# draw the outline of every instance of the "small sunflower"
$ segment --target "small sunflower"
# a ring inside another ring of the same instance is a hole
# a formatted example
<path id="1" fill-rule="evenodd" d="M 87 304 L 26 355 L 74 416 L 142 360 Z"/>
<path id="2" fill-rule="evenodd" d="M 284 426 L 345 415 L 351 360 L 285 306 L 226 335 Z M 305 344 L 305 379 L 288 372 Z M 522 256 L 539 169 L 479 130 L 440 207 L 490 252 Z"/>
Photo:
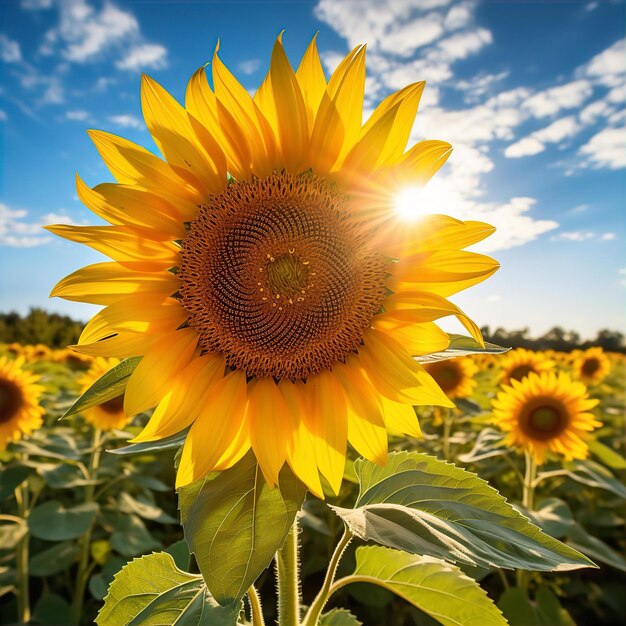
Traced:
<path id="1" fill-rule="evenodd" d="M 478 368 L 471 358 L 467 357 L 451 359 L 425 364 L 425 368 L 449 399 L 470 397 L 477 384 L 475 378 Z"/>
<path id="2" fill-rule="evenodd" d="M 387 97 L 362 125 L 365 72 L 365 46 L 356 46 L 326 80 L 314 38 L 294 72 L 279 37 L 273 49 L 269 73 L 253 97 L 237 80 L 214 52 L 211 88 L 202 66 L 189 80 L 184 108 L 153 80 L 143 76 L 141 98 L 145 122 L 165 160 L 128 141 L 98 130 L 89 133 L 118 184 L 104 183 L 92 189 L 77 179 L 79 198 L 111 226 L 54 226 L 49 229 L 64 238 L 91 246 L 114 260 L 83 268 L 58 283 L 52 295 L 106 306 L 86 326 L 76 348 L 83 353 L 110 357 L 143 356 L 128 382 L 124 404 L 128 416 L 156 407 L 151 419 L 136 441 L 160 440 L 190 426 L 177 473 L 178 486 L 235 464 L 251 447 L 268 484 L 274 485 L 285 462 L 314 493 L 321 495 L 320 473 L 337 493 L 343 476 L 348 440 L 361 455 L 382 464 L 387 459 L 387 429 L 419 435 L 413 404 L 452 406 L 445 394 L 412 357 L 445 349 L 450 340 L 434 321 L 455 314 L 478 341 L 482 341 L 478 327 L 446 298 L 489 277 L 499 265 L 489 257 L 463 250 L 494 232 L 491 226 L 435 214 L 411 226 L 398 221 L 394 198 L 403 185 L 424 185 L 444 163 L 452 150 L 448 142 L 424 140 L 405 151 L 425 83 L 419 81 Z"/>
<path id="3" fill-rule="evenodd" d="M 120 395 L 82 412 L 84 418 L 96 428 L 104 431 L 116 429 L 121 429 L 127 424 L 128 419 L 124 411 L 124 394 Z M 118 358 L 110 358 L 97 357 L 91 360 L 92 362 L 87 372 L 81 375 L 77 381 L 82 387 L 82 392 L 86 391 L 95 381 L 120 362 Z"/>
<path id="4" fill-rule="evenodd" d="M 541 352 L 537 352 L 523 348 L 518 348 L 507 353 L 500 360 L 499 364 L 501 368 L 501 376 L 500 380 L 501 384 L 510 384 L 512 380 L 520 380 L 528 375 L 532 372 L 539 373 L 551 370 L 555 365 L 554 361 L 547 358 L 545 354 Z"/>
<path id="5" fill-rule="evenodd" d="M 30 362 L 48 360 L 52 360 L 53 351 L 47 346 L 43 344 L 36 344 L 34 345 L 27 345 L 23 347 L 23 354 L 26 360 Z"/>
<path id="6" fill-rule="evenodd" d="M 602 425 L 589 411 L 598 404 L 598 400 L 589 398 L 585 385 L 578 381 L 574 381 L 565 373 L 544 372 L 540 374 L 532 372 L 520 381 L 513 379 L 510 386 L 506 384 L 493 402 L 493 419 L 498 428 L 507 433 L 505 441 L 507 445 L 524 448 L 534 456 L 538 464 L 543 463 L 546 453 L 551 452 L 564 456 L 566 460 L 587 458 L 588 446 L 586 442 L 591 431 Z"/>
<path id="7" fill-rule="evenodd" d="M 611 371 L 611 362 L 608 356 L 604 352 L 601 347 L 593 347 L 583 351 L 579 351 L 575 357 L 572 364 L 573 375 L 588 385 L 600 383 Z"/>
<path id="8" fill-rule="evenodd" d="M 22 344 L 15 342 L 6 344 L 2 347 L 2 352 L 13 357 L 17 357 L 23 355 L 23 348 Z"/>
<path id="9" fill-rule="evenodd" d="M 41 426 L 43 422 L 42 417 L 45 411 L 39 404 L 41 395 L 44 390 L 42 386 L 37 384 L 39 377 L 23 368 L 24 362 L 23 357 L 18 357 L 14 360 L 10 360 L 6 357 L 0 357 L 0 450 L 4 450 L 11 441 L 17 441 L 24 435 L 28 435 Z"/>
<path id="10" fill-rule="evenodd" d="M 85 370 L 89 368 L 93 361 L 93 357 L 66 348 L 64 349 L 55 350 L 52 355 L 53 361 L 67 365 L 70 369 L 77 370 Z"/>

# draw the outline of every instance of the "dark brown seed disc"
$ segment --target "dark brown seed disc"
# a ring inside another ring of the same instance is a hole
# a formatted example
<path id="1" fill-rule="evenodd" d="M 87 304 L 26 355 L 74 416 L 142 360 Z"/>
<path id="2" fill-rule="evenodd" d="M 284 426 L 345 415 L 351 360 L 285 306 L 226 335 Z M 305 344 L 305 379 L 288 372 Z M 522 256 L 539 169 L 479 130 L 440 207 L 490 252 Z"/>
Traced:
<path id="1" fill-rule="evenodd" d="M 0 424 L 8 422 L 17 415 L 24 405 L 24 398 L 21 390 L 17 384 L 11 380 L 0 378 Z"/>
<path id="2" fill-rule="evenodd" d="M 202 351 L 222 353 L 230 367 L 244 371 L 251 377 L 271 377 L 303 380 L 344 359 L 361 344 L 363 334 L 380 308 L 386 293 L 385 283 L 389 259 L 369 248 L 350 212 L 349 199 L 326 180 L 308 173 L 293 175 L 282 172 L 260 179 L 234 183 L 201 208 L 184 241 L 180 271 L 182 304 L 189 313 L 189 324 L 199 332 Z"/>

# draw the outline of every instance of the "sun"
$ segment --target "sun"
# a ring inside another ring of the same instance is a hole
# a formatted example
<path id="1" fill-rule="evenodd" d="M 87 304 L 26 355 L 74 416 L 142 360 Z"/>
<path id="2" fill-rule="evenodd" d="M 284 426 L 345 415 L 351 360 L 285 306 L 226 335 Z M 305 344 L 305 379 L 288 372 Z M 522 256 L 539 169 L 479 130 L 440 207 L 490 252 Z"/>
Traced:
<path id="1" fill-rule="evenodd" d="M 459 202 L 446 180 L 431 180 L 426 186 L 410 186 L 401 188 L 395 196 L 394 207 L 397 217 L 408 222 L 418 221 L 431 214 L 447 214 L 452 207 L 458 206 Z"/>

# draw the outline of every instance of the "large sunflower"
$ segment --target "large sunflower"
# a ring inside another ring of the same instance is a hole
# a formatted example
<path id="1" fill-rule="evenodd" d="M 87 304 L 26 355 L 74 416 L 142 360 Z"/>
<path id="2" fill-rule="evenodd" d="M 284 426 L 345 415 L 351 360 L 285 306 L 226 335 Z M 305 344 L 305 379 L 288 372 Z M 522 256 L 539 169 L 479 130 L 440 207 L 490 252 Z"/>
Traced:
<path id="1" fill-rule="evenodd" d="M 573 372 L 575 377 L 581 379 L 586 385 L 595 384 L 601 381 L 608 375 L 611 370 L 611 364 L 610 360 L 601 347 L 593 347 L 583 351 L 578 351 L 573 360 L 572 366 Z"/>
<path id="2" fill-rule="evenodd" d="M 127 424 L 128 419 L 124 411 L 124 394 L 108 400 L 87 410 L 81 411 L 86 420 L 98 429 L 105 431 L 115 429 L 121 429 Z M 78 377 L 77 381 L 82 387 L 83 392 L 87 390 L 92 384 L 112 368 L 119 363 L 119 359 L 111 358 L 96 357 L 92 362 L 90 368 L 85 373 Z"/>
<path id="3" fill-rule="evenodd" d="M 366 48 L 355 47 L 326 81 L 314 39 L 294 73 L 279 38 L 273 49 L 269 73 L 253 98 L 214 53 L 211 89 L 202 67 L 189 80 L 184 109 L 158 84 L 144 75 L 141 94 L 144 118 L 166 161 L 121 138 L 97 130 L 89 134 L 118 182 L 90 188 L 78 179 L 78 196 L 111 226 L 53 226 L 49 230 L 109 255 L 114 261 L 85 267 L 64 279 L 54 289 L 52 295 L 106 306 L 86 325 L 77 349 L 88 354 L 114 357 L 143 356 L 126 388 L 125 407 L 128 416 L 157 406 L 139 441 L 162 439 L 191 425 L 179 465 L 177 485 L 184 485 L 211 471 L 231 467 L 252 447 L 267 482 L 274 485 L 285 461 L 316 495 L 322 493 L 318 469 L 337 493 L 342 479 L 348 440 L 361 455 L 381 463 L 387 458 L 387 428 L 406 433 L 420 433 L 412 405 L 427 404 L 451 406 L 450 401 L 412 356 L 445 349 L 450 340 L 433 322 L 446 315 L 456 315 L 475 338 L 481 340 L 477 326 L 445 298 L 485 279 L 499 267 L 492 258 L 461 250 L 494 232 L 487 224 L 434 215 L 413 226 L 398 223 L 392 204 L 399 185 L 424 184 L 444 163 L 452 149 L 445 141 L 421 141 L 405 152 L 424 83 L 415 83 L 385 98 L 362 127 Z"/>
<path id="4" fill-rule="evenodd" d="M 589 437 L 589 432 L 602 425 L 589 411 L 600 401 L 588 397 L 587 390 L 583 383 L 573 380 L 565 373 L 544 372 L 540 374 L 532 372 L 520 381 L 513 379 L 510 386 L 506 384 L 493 402 L 494 412 L 494 423 L 503 431 L 507 433 L 506 444 L 526 449 L 534 456 L 538 464 L 543 463 L 545 455 L 548 451 L 562 455 L 568 460 L 585 458 L 588 453 L 588 446 L 585 440 Z"/>
<path id="5" fill-rule="evenodd" d="M 14 360 L 10 360 L 6 357 L 0 357 L 0 450 L 4 450 L 11 441 L 17 441 L 24 435 L 28 435 L 41 426 L 43 422 L 42 417 L 44 410 L 39 403 L 44 388 L 37 384 L 39 377 L 23 368 L 24 362 L 23 357 L 18 357 Z"/>
<path id="6" fill-rule="evenodd" d="M 475 377 L 479 369 L 470 357 L 449 359 L 426 364 L 425 369 L 449 398 L 468 398 L 472 393 L 477 384 Z"/>
<path id="7" fill-rule="evenodd" d="M 538 373 L 549 371 L 555 366 L 555 362 L 550 359 L 543 353 L 530 350 L 523 348 L 518 348 L 509 352 L 502 357 L 499 364 L 501 368 L 500 382 L 503 384 L 509 384 L 514 380 L 520 380 L 529 375 L 531 372 Z"/>

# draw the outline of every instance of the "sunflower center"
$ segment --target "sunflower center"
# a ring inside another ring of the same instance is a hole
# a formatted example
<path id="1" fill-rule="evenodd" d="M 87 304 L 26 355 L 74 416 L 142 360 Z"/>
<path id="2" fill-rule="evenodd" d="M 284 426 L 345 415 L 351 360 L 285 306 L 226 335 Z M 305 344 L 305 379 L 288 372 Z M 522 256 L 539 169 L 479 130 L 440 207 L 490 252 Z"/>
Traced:
<path id="1" fill-rule="evenodd" d="M 582 373 L 586 376 L 591 376 L 597 372 L 600 367 L 599 360 L 595 358 L 591 358 L 584 361 L 582 368 Z"/>
<path id="2" fill-rule="evenodd" d="M 23 395 L 19 387 L 12 381 L 5 379 L 0 379 L 0 425 L 9 421 L 20 411 L 23 404 Z"/>
<path id="3" fill-rule="evenodd" d="M 462 378 L 462 375 L 458 367 L 454 364 L 445 362 L 440 364 L 435 364 L 427 369 L 429 374 L 430 373 L 444 392 L 450 392 L 456 389 L 461 382 Z"/>
<path id="4" fill-rule="evenodd" d="M 561 407 L 548 404 L 541 404 L 530 409 L 521 424 L 524 431 L 529 437 L 538 440 L 548 440 L 557 436 L 566 428 L 568 419 L 565 410 Z"/>
<path id="5" fill-rule="evenodd" d="M 509 379 L 516 380 L 520 380 L 525 377 L 530 373 L 534 371 L 534 370 L 531 366 L 527 364 L 522 365 L 518 366 L 511 371 L 509 375 Z"/>
<path id="6" fill-rule="evenodd" d="M 124 398 L 123 394 L 119 396 L 106 401 L 98 406 L 107 413 L 111 414 L 115 414 L 123 412 Z"/>
<path id="7" fill-rule="evenodd" d="M 282 172 L 264 178 L 234 183 L 201 207 L 183 243 L 182 262 L 179 270 L 181 302 L 189 314 L 188 324 L 198 331 L 200 348 L 205 352 L 221 352 L 230 368 L 244 370 L 249 377 L 303 380 L 342 361 L 361 345 L 363 334 L 380 308 L 386 293 L 385 284 L 389 259 L 370 248 L 350 210 L 349 199 L 327 180 L 309 173 L 294 175 Z"/>

